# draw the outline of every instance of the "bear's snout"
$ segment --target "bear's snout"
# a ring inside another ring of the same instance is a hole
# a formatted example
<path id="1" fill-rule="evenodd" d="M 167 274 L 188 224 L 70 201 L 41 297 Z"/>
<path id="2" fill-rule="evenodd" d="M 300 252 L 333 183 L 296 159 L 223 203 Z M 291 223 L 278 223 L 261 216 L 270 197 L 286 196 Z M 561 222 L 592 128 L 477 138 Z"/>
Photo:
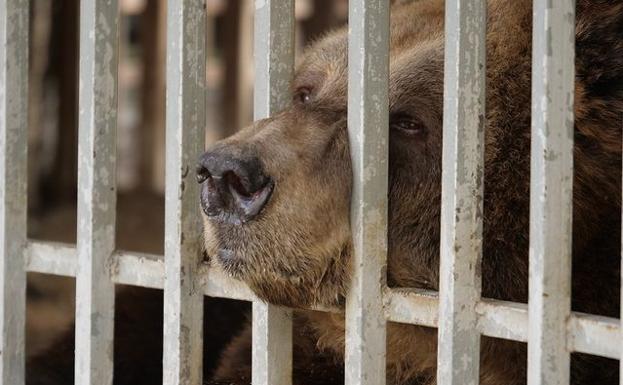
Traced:
<path id="1" fill-rule="evenodd" d="M 274 182 L 264 171 L 261 161 L 257 157 L 239 155 L 240 151 L 226 146 L 202 154 L 197 167 L 197 179 L 201 186 L 201 205 L 204 212 L 209 219 L 213 221 L 239 225 L 257 217 L 268 202 L 274 188 Z"/>

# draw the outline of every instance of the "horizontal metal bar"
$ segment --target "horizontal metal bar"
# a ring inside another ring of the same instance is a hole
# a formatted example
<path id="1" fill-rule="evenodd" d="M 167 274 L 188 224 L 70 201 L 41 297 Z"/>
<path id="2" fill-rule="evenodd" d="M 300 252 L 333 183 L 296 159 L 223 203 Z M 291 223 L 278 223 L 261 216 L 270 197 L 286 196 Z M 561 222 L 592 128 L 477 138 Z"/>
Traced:
<path id="1" fill-rule="evenodd" d="M 116 251 L 113 256 L 113 274 L 112 279 L 114 283 L 159 289 L 164 289 L 164 257 L 159 255 L 121 251 Z M 77 261 L 76 249 L 74 245 L 63 243 L 34 241 L 30 241 L 27 247 L 26 268 L 28 272 L 32 272 L 72 277 L 76 277 Z M 243 282 L 232 279 L 221 270 L 203 265 L 199 271 L 198 284 L 201 288 L 204 295 L 215 297 L 249 301 L 254 301 L 258 300 L 254 293 Z M 330 311 L 330 309 L 321 309 L 314 310 Z"/>
<path id="2" fill-rule="evenodd" d="M 570 319 L 568 329 L 570 330 L 568 342 L 568 350 L 576 352 L 581 352 L 615 359 L 619 359 L 621 352 L 621 339 L 620 320 L 613 318 L 575 312 Z"/>
<path id="3" fill-rule="evenodd" d="M 526 342 L 528 334 L 528 315 L 527 304 L 496 300 L 492 299 L 483 299 L 476 305 L 476 311 L 478 314 L 478 327 L 482 334 L 492 337 L 518 341 Z"/>
<path id="4" fill-rule="evenodd" d="M 577 312 L 573 312 L 568 322 L 569 335 L 568 346 L 570 351 L 617 359 L 621 356 L 619 319 Z M 528 309 L 527 304 L 484 298 L 476 305 L 476 311 L 478 315 L 478 330 L 485 336 L 523 342 L 527 342 L 528 336 Z M 385 313 L 388 321 L 434 327 L 438 326 L 438 292 L 409 289 L 390 289 L 385 294 Z"/>
<path id="5" fill-rule="evenodd" d="M 489 299 L 482 299 L 476 306 L 476 312 L 478 316 L 477 329 L 481 334 L 492 337 L 526 342 L 528 330 L 527 304 Z M 388 321 L 410 324 L 415 324 L 430 327 L 438 327 L 438 319 L 439 305 L 438 292 L 412 289 L 390 289 L 385 294 L 385 310 Z"/>
<path id="6" fill-rule="evenodd" d="M 159 289 L 164 288 L 164 257 L 157 255 L 138 253 L 131 253 L 120 251 L 113 256 L 114 264 L 113 281 L 118 284 L 123 284 Z"/>
<path id="7" fill-rule="evenodd" d="M 51 242 L 29 242 L 27 247 L 26 266 L 27 271 L 62 276 L 75 277 L 77 269 L 77 258 L 75 245 Z"/>
<path id="8" fill-rule="evenodd" d="M 387 289 L 384 295 L 385 313 L 388 321 L 409 324 L 416 324 L 431 327 L 437 327 L 438 323 L 439 301 L 437 292 L 431 291 L 407 289 Z"/>
<path id="9" fill-rule="evenodd" d="M 223 298 L 227 298 L 239 300 L 252 301 L 258 301 L 258 299 L 251 289 L 246 284 L 241 281 L 232 279 L 224 272 L 219 268 L 205 265 L 198 271 L 198 283 L 203 289 L 203 293 L 208 296 Z"/>
<path id="10" fill-rule="evenodd" d="M 577 312 L 573 312 L 569 320 L 569 336 L 568 346 L 571 351 L 618 359 L 620 355 L 619 337 L 620 333 L 619 319 Z M 478 317 L 478 329 L 482 335 L 516 341 L 526 342 L 528 334 L 528 311 L 527 304 L 484 298 L 475 306 Z M 387 289 L 384 294 L 385 316 L 388 321 L 432 327 L 438 327 L 438 292 L 413 289 Z M 117 251 L 113 257 L 115 265 L 113 279 L 114 283 L 162 289 L 164 285 L 164 269 L 163 256 Z M 58 243 L 31 241 L 27 248 L 26 271 L 65 276 L 75 276 L 76 264 L 76 251 L 73 245 Z M 198 272 L 198 283 L 204 295 L 214 297 L 248 301 L 258 301 L 257 297 L 243 282 L 232 279 L 220 269 L 203 265 Z M 335 308 L 314 307 L 310 310 L 338 313 L 343 310 Z"/>

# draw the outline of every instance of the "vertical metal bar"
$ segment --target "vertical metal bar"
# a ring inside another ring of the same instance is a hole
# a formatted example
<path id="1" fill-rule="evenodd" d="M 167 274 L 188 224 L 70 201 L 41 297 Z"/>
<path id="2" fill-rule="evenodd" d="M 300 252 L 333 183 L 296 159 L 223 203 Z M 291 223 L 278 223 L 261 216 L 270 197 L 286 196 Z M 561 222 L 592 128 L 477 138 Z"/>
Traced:
<path id="1" fill-rule="evenodd" d="M 348 100 L 348 127 L 353 173 L 353 188 L 351 202 L 351 224 L 353 236 L 353 268 L 349 294 L 346 303 L 346 324 L 345 385 L 375 385 L 386 384 L 386 322 L 383 309 L 382 292 L 386 285 L 387 225 L 388 160 L 388 83 L 389 61 L 389 2 L 385 0 L 351 0 L 349 4 L 349 37 L 348 60 L 349 65 Z"/>
<path id="2" fill-rule="evenodd" d="M 197 281 L 197 271 L 200 261 L 201 222 L 198 212 L 198 187 L 193 178 L 195 162 L 204 147 L 205 113 L 205 36 L 206 14 L 203 0 L 168 0 L 166 119 L 165 261 L 164 307 L 164 364 L 163 381 L 165 385 L 196 385 L 202 382 L 202 339 L 203 295 Z"/>
<path id="3" fill-rule="evenodd" d="M 252 383 L 263 385 L 288 385 L 292 383 L 292 311 L 274 305 L 257 302 L 253 302 L 252 309 L 253 322 Z"/>
<path id="4" fill-rule="evenodd" d="M 294 65 L 294 0 L 256 0 L 254 31 L 254 50 L 256 78 L 254 85 L 254 120 L 265 118 L 285 108 L 290 102 L 290 83 L 293 77 Z"/>
<path id="5" fill-rule="evenodd" d="M 20 385 L 24 383 L 25 294 L 26 290 L 25 264 L 27 195 L 26 187 L 27 173 L 27 120 L 28 84 L 28 61 L 29 2 L 25 0 L 5 0 L 0 5 L 0 185 L 0 255 L 0 383 Z"/>
<path id="6" fill-rule="evenodd" d="M 113 365 L 114 285 L 111 279 L 112 254 L 115 247 L 116 175 L 117 78 L 118 22 L 117 0 L 85 0 L 80 3 L 79 121 L 78 168 L 78 209 L 77 248 L 78 258 L 76 292 L 76 350 L 75 383 L 80 385 L 91 384 L 112 385 Z"/>
<path id="7" fill-rule="evenodd" d="M 567 321 L 570 315 L 570 298 L 572 227 L 573 140 L 574 120 L 573 108 L 574 96 L 575 0 L 535 0 L 533 11 L 532 111 L 531 159 L 530 248 L 529 314 L 530 320 L 528 340 L 528 385 L 561 385 L 569 383 L 570 371 L 570 355 L 567 346 Z"/>
<path id="8" fill-rule="evenodd" d="M 477 320 L 476 307 L 481 295 L 482 220 L 485 108 L 486 0 L 458 0 L 446 2 L 445 40 L 442 199 L 441 217 L 440 298 L 440 311 L 438 335 L 438 384 L 479 384 L 480 335 L 476 327 Z"/>
<path id="9" fill-rule="evenodd" d="M 290 82 L 293 76 L 294 58 L 294 0 L 255 0 L 254 43 L 255 69 L 256 78 L 254 86 L 254 120 L 265 118 L 286 107 L 290 100 Z M 276 306 L 259 302 L 253 302 L 253 334 L 252 379 L 253 385 L 290 385 L 292 381 L 292 311 Z"/>

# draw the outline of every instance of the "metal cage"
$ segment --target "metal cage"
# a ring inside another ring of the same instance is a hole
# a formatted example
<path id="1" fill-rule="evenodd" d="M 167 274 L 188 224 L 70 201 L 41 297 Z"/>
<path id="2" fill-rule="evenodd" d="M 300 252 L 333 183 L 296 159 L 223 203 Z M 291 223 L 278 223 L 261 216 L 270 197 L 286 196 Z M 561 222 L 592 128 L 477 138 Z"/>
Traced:
<path id="1" fill-rule="evenodd" d="M 621 351 L 620 320 L 570 311 L 574 52 L 574 0 L 534 0 L 532 104 L 532 136 L 529 305 L 481 298 L 479 268 L 481 258 L 486 0 L 446 0 L 446 12 L 440 293 L 408 289 L 389 289 L 385 283 L 387 201 L 389 0 L 350 0 L 348 121 L 354 176 L 351 219 L 355 247 L 352 283 L 346 307 L 346 385 L 379 385 L 385 383 L 385 330 L 387 320 L 439 328 L 438 384 L 477 384 L 479 380 L 479 335 L 528 342 L 528 384 L 568 384 L 570 352 L 580 352 L 618 359 Z M 291 383 L 292 357 L 291 310 L 260 302 L 246 286 L 199 264 L 200 222 L 197 210 L 198 188 L 191 178 L 194 162 L 203 147 L 205 80 L 205 23 L 204 0 L 168 0 L 166 139 L 166 227 L 164 256 L 127 253 L 115 249 L 115 153 L 118 21 L 116 0 L 81 0 L 80 14 L 78 245 L 35 242 L 26 238 L 27 69 L 28 57 L 28 0 L 3 0 L 0 4 L 0 280 L 0 382 L 5 385 L 24 384 L 25 283 L 27 271 L 77 277 L 75 383 L 81 385 L 112 384 L 114 284 L 125 284 L 164 289 L 164 385 L 201 383 L 203 295 L 253 301 L 253 385 L 287 385 Z M 267 117 L 285 106 L 293 67 L 294 43 L 293 0 L 256 0 L 255 44 L 256 68 L 255 118 Z"/>

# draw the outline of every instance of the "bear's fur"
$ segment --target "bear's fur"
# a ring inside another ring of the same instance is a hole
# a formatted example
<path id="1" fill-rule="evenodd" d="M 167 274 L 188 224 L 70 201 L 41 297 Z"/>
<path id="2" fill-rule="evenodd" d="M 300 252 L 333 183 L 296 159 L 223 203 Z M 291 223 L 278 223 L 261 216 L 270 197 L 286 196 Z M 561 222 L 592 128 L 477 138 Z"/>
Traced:
<path id="1" fill-rule="evenodd" d="M 346 121 L 347 91 L 347 31 L 342 29 L 313 44 L 299 63 L 292 87 L 293 105 L 273 117 L 258 122 L 212 147 L 204 157 L 233 156 L 240 159 L 259 159 L 263 173 L 274 181 L 274 193 L 258 218 L 240 226 L 204 216 L 206 252 L 229 274 L 246 282 L 263 300 L 292 307 L 342 305 L 348 288 L 351 247 L 349 212 L 352 179 Z M 393 7 L 390 52 L 390 161 L 388 282 L 391 287 L 414 287 L 437 290 L 439 277 L 440 207 L 444 34 L 444 2 L 437 0 L 421 0 Z M 577 7 L 573 235 L 573 310 L 617 317 L 618 313 L 621 177 L 621 130 L 623 123 L 623 1 L 577 0 Z M 488 1 L 487 65 L 482 296 L 526 303 L 528 288 L 528 266 L 532 1 Z M 388 384 L 435 383 L 436 331 L 416 326 L 390 324 L 388 328 Z M 525 344 L 482 338 L 481 384 L 506 385 L 525 383 Z M 295 351 L 314 351 L 342 362 L 344 347 L 344 321 L 341 315 L 299 312 L 295 330 L 312 330 L 311 346 L 296 345 Z M 574 384 L 615 383 L 617 374 L 612 363 L 574 354 L 572 375 Z M 234 346 L 230 346 L 216 378 L 235 382 L 241 367 L 232 370 L 232 359 L 240 356 Z M 249 340 L 243 334 L 234 345 L 248 346 Z M 405 119 L 418 130 L 403 131 Z M 299 383 L 314 384 L 308 379 Z"/>
<path id="2" fill-rule="evenodd" d="M 302 308 L 312 305 L 342 306 L 348 289 L 351 240 L 349 213 L 352 178 L 346 125 L 347 61 L 347 32 L 339 29 L 309 47 L 298 66 L 292 89 L 293 105 L 275 116 L 258 122 L 211 148 L 209 154 L 225 153 L 258 159 L 275 186 L 269 201 L 257 218 L 240 226 L 214 221 L 204 216 L 206 252 L 212 262 L 236 278 L 244 281 L 262 298 L 272 303 Z M 618 317 L 619 308 L 621 185 L 621 131 L 623 123 L 623 0 L 577 0 L 573 239 L 573 271 L 572 304 L 573 310 Z M 390 160 L 388 285 L 438 290 L 443 79 L 443 33 L 444 5 L 442 0 L 421 0 L 393 6 L 392 13 L 390 72 Z M 530 0 L 488 0 L 486 131 L 482 287 L 483 296 L 526 303 L 528 286 L 528 258 L 532 9 Z M 296 385 L 332 385 L 343 384 L 344 316 L 307 311 L 295 311 L 294 381 Z M 419 326 L 388 324 L 388 385 L 435 385 L 436 331 Z M 481 360 L 481 385 L 517 385 L 525 383 L 526 344 L 483 337 Z M 251 331 L 247 326 L 225 349 L 211 384 L 250 384 Z M 618 384 L 617 361 L 574 354 L 572 361 L 572 384 Z M 35 359 L 29 367 L 30 379 L 45 377 L 51 370 L 45 355 Z M 115 384 L 145 383 L 127 373 L 116 371 Z M 56 384 L 60 382 L 29 380 L 29 384 Z M 215 332 L 208 315 L 206 335 Z M 141 325 L 140 318 L 127 317 L 129 323 Z M 405 120 L 418 130 L 403 130 Z M 137 365 L 136 371 L 151 370 Z M 118 334 L 117 341 L 127 338 Z"/>

